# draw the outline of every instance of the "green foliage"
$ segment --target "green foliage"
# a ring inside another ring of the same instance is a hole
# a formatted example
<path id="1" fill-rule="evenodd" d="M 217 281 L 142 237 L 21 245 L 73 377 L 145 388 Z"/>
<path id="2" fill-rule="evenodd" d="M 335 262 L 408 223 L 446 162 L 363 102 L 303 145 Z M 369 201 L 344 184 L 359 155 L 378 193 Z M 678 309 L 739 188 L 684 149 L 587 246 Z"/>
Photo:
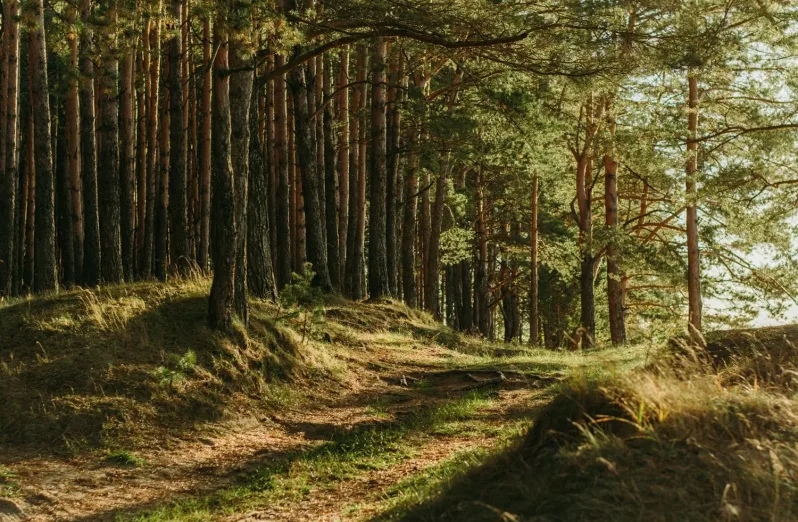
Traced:
<path id="1" fill-rule="evenodd" d="M 152 374 L 162 386 L 172 389 L 186 378 L 186 375 L 193 371 L 197 363 L 197 358 L 196 354 L 193 350 L 189 349 L 182 356 L 175 354 L 167 354 L 167 366 L 160 366 L 153 371 Z"/>
<path id="2" fill-rule="evenodd" d="M 120 450 L 111 451 L 105 456 L 105 461 L 111 464 L 124 467 L 143 467 L 147 462 L 142 458 L 129 451 L 120 449 Z"/>
<path id="3" fill-rule="evenodd" d="M 303 343 L 315 325 L 324 322 L 324 304 L 322 290 L 313 284 L 315 274 L 312 269 L 312 264 L 308 262 L 304 266 L 303 274 L 292 273 L 293 283 L 285 287 L 280 294 L 280 307 L 287 309 L 288 313 L 279 317 L 278 320 L 299 318 L 302 325 L 302 340 Z"/>

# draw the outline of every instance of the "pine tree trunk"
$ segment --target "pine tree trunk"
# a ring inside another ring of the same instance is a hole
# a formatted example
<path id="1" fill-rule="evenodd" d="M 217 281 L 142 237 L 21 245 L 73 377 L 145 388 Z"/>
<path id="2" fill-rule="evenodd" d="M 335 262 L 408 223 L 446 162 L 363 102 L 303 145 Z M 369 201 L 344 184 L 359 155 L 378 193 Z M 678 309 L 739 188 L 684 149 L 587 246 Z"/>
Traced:
<path id="1" fill-rule="evenodd" d="M 78 39 L 74 37 L 68 39 L 69 51 L 69 66 L 72 72 L 68 82 L 68 87 L 65 106 L 66 160 L 69 179 L 71 219 L 73 229 L 72 236 L 74 258 L 75 282 L 81 282 L 83 270 L 83 258 L 84 234 L 81 172 L 80 167 L 80 137 L 78 75 L 79 59 Z M 76 29 L 77 10 L 71 6 L 68 10 L 68 18 L 71 26 Z"/>
<path id="2" fill-rule="evenodd" d="M 148 182 L 147 178 L 148 138 L 148 116 L 149 70 L 150 58 L 149 54 L 150 22 L 146 21 L 142 33 L 137 70 L 143 81 L 138 89 L 137 107 L 138 111 L 138 159 L 136 167 L 137 171 L 137 212 L 136 235 L 136 275 L 140 277 L 145 276 L 143 263 L 145 239 L 145 224 L 147 213 L 147 190 Z"/>
<path id="3" fill-rule="evenodd" d="M 56 213 L 56 226 L 59 255 L 56 259 L 60 261 L 61 280 L 66 288 L 71 288 L 75 282 L 75 270 L 70 181 L 67 165 L 67 149 L 65 132 L 66 128 L 65 110 L 63 108 L 57 118 L 58 126 L 55 138 L 56 148 L 55 161 L 56 195 L 55 207 Z M 53 105 L 58 106 L 59 98 L 53 98 Z"/>
<path id="4" fill-rule="evenodd" d="M 323 99 L 324 107 L 323 116 L 322 141 L 324 153 L 325 181 L 325 214 L 328 269 L 332 286 L 335 291 L 340 291 L 341 287 L 340 280 L 340 269 L 338 209 L 338 182 L 336 168 L 336 161 L 335 138 L 333 129 L 334 125 L 334 117 L 332 93 L 332 83 L 333 70 L 330 55 L 325 55 L 323 63 Z"/>
<path id="5" fill-rule="evenodd" d="M 298 166 L 301 171 L 302 192 L 304 201 L 306 240 L 306 253 L 315 273 L 314 284 L 326 291 L 332 290 L 327 263 L 327 252 L 324 237 L 324 208 L 321 197 L 323 190 L 323 180 L 318 171 L 316 148 L 314 141 L 313 130 L 314 125 L 309 110 L 308 95 L 313 92 L 314 86 L 308 83 L 313 80 L 305 67 L 300 66 L 290 72 L 288 82 L 294 104 L 294 119 Z M 296 265 L 301 266 L 301 255 Z M 299 54 L 299 47 L 294 52 Z M 302 241 L 298 238 L 298 244 Z"/>
<path id="6" fill-rule="evenodd" d="M 345 46 L 339 53 L 339 72 L 336 87 L 338 93 L 337 98 L 338 124 L 340 128 L 340 133 L 338 139 L 338 198 L 339 206 L 338 213 L 339 265 L 339 277 L 340 289 L 343 290 L 344 284 L 347 248 L 347 240 L 349 213 L 349 198 L 350 194 L 349 187 L 349 149 L 350 145 L 349 126 L 350 115 L 349 110 L 349 89 L 345 87 L 349 84 L 349 52 Z"/>
<path id="7" fill-rule="evenodd" d="M 254 296 L 275 301 L 277 297 L 277 289 L 273 267 L 270 240 L 269 219 L 270 209 L 268 177 L 269 173 L 266 167 L 258 129 L 257 106 L 258 90 L 254 89 L 252 99 L 250 117 L 250 137 L 249 160 L 250 178 L 248 194 L 247 223 L 247 275 L 248 289 Z"/>
<path id="8" fill-rule="evenodd" d="M 432 210 L 430 235 L 429 236 L 426 271 L 425 294 L 425 309 L 431 313 L 436 319 L 440 319 L 439 296 L 439 252 L 445 196 L 446 176 L 448 167 L 444 167 L 436 183 L 436 193 L 434 206 Z"/>
<path id="9" fill-rule="evenodd" d="M 702 309 L 700 259 L 697 207 L 698 145 L 697 136 L 699 106 L 699 98 L 697 80 L 697 75 L 691 71 L 688 77 L 688 102 L 689 106 L 688 127 L 689 136 L 687 146 L 688 156 L 686 172 L 686 186 L 687 206 L 686 215 L 688 258 L 688 276 L 689 326 L 698 333 L 702 331 Z"/>
<path id="10" fill-rule="evenodd" d="M 124 279 L 131 282 L 134 278 L 134 252 L 135 199 L 136 153 L 136 134 L 134 106 L 135 92 L 135 85 L 134 81 L 135 65 L 134 54 L 131 49 L 125 56 L 121 65 L 121 116 L 120 143 L 121 147 L 120 168 L 120 200 L 121 220 L 120 218 L 122 260 Z"/>
<path id="11" fill-rule="evenodd" d="M 267 167 L 268 183 L 268 228 L 271 251 L 271 259 L 273 271 L 277 252 L 277 187 L 278 183 L 276 163 L 275 136 L 275 108 L 274 104 L 275 86 L 275 80 L 271 79 L 267 83 L 264 97 L 265 101 L 265 137 L 263 155 Z M 267 72 L 274 71 L 274 56 L 270 55 L 267 61 Z"/>
<path id="12" fill-rule="evenodd" d="M 277 180 L 276 201 L 277 255 L 275 259 L 275 272 L 277 284 L 280 290 L 291 283 L 291 248 L 292 244 L 290 214 L 290 187 L 289 156 L 291 152 L 288 146 L 288 120 L 285 76 L 281 75 L 274 80 L 274 117 L 275 121 L 274 148 L 274 160 Z M 275 69 L 284 66 L 285 58 L 278 54 L 275 58 Z"/>
<path id="13" fill-rule="evenodd" d="M 403 220 L 401 248 L 403 297 L 406 304 L 411 307 L 418 307 L 415 273 L 416 258 L 415 254 L 416 232 L 416 218 L 418 203 L 418 183 L 417 178 L 418 162 L 416 148 L 418 144 L 416 130 L 411 131 L 409 165 L 403 201 L 404 216 Z"/>
<path id="14" fill-rule="evenodd" d="M 371 67 L 372 77 L 371 142 L 371 156 L 369 234 L 368 289 L 370 298 L 374 300 L 391 296 L 388 268 L 388 255 L 386 238 L 388 194 L 387 179 L 387 139 L 386 116 L 386 60 L 387 43 L 383 38 L 375 42 Z"/>
<path id="15" fill-rule="evenodd" d="M 215 43 L 218 48 L 214 62 L 213 117 L 212 133 L 213 162 L 212 218 L 216 231 L 214 242 L 214 275 L 210 294 L 208 319 L 210 327 L 222 331 L 228 331 L 232 325 L 234 301 L 234 284 L 237 241 L 235 223 L 235 194 L 231 155 L 231 133 L 230 76 L 226 74 L 228 67 L 228 37 L 223 24 L 218 21 L 215 25 Z"/>
<path id="16" fill-rule="evenodd" d="M 171 267 L 184 274 L 189 265 L 187 209 L 186 192 L 186 137 L 184 115 L 184 98 L 182 74 L 182 31 L 175 31 L 167 44 L 168 73 L 166 83 L 169 96 L 169 175 L 168 192 L 169 238 Z M 178 26 L 182 26 L 182 0 L 171 0 L 171 14 Z"/>
<path id="17" fill-rule="evenodd" d="M 482 176 L 481 171 L 477 171 L 476 184 L 476 230 L 478 243 L 475 280 L 475 311 L 477 327 L 481 335 L 487 338 L 490 334 L 489 286 L 488 277 L 488 237 L 485 219 L 486 209 Z"/>
<path id="18" fill-rule="evenodd" d="M 55 247 L 55 184 L 53 168 L 49 91 L 47 71 L 47 51 L 44 21 L 44 11 L 43 0 L 34 0 L 29 3 L 30 16 L 36 25 L 29 36 L 29 67 L 31 68 L 32 94 L 31 106 L 33 111 L 36 183 L 35 198 L 36 202 L 35 217 L 35 276 L 32 286 L 35 292 L 58 290 L 58 282 Z"/>
<path id="19" fill-rule="evenodd" d="M 156 14 L 156 19 L 151 21 L 149 49 L 150 60 L 149 61 L 150 69 L 147 81 L 149 106 L 148 111 L 148 139 L 146 217 L 144 227 L 144 248 L 142 254 L 142 274 L 146 277 L 153 275 L 153 268 L 155 244 L 156 211 L 156 197 L 159 192 L 159 164 L 158 160 L 159 128 L 159 103 L 161 58 L 160 29 L 161 22 L 160 16 Z M 157 0 L 158 14 L 161 8 L 161 0 Z"/>
<path id="20" fill-rule="evenodd" d="M 14 268 L 17 263 L 15 252 L 15 230 L 17 198 L 17 178 L 19 169 L 17 167 L 19 134 L 18 129 L 19 55 L 19 24 L 17 20 L 20 4 L 18 0 L 11 0 L 4 5 L 4 29 L 3 38 L 4 50 L 2 62 L 2 90 L 3 116 L 0 120 L 0 141 L 0 147 L 3 147 L 3 161 L 0 165 L 0 297 L 12 295 L 14 291 Z"/>
<path id="21" fill-rule="evenodd" d="M 211 197 L 210 187 L 211 183 L 211 83 L 212 79 L 211 64 L 211 21 L 207 17 L 203 22 L 203 63 L 206 68 L 202 78 L 201 115 L 201 126 L 199 147 L 200 151 L 199 168 L 200 229 L 199 246 L 197 254 L 197 261 L 201 269 L 205 270 L 209 268 Z"/>
<path id="22" fill-rule="evenodd" d="M 539 179 L 536 173 L 532 181 L 531 210 L 530 237 L 530 292 L 529 297 L 530 303 L 529 307 L 530 309 L 529 323 L 530 329 L 530 344 L 533 346 L 539 346 L 539 289 L 538 266 L 538 225 L 539 203 Z"/>
<path id="23" fill-rule="evenodd" d="M 400 159 L 401 124 L 401 113 L 399 109 L 399 87 L 402 74 L 401 55 L 396 53 L 393 58 L 390 69 L 388 102 L 387 157 L 387 188 L 386 241 L 387 246 L 389 286 L 392 295 L 398 295 L 399 291 L 399 259 L 398 240 L 399 208 L 398 203 L 401 197 L 401 193 L 398 189 L 400 182 L 400 175 L 399 171 Z"/>
<path id="24" fill-rule="evenodd" d="M 623 274 L 619 266 L 619 256 L 618 245 L 615 235 L 618 231 L 618 199 L 617 178 L 618 164 L 614 155 L 614 143 L 610 142 L 611 149 L 604 154 L 603 161 L 605 176 L 605 224 L 612 235 L 607 246 L 607 278 L 608 312 L 612 345 L 620 345 L 626 343 L 626 331 L 623 302 L 623 291 L 622 284 Z M 613 100 L 608 97 L 606 110 L 610 140 L 614 142 L 615 125 Z"/>
<path id="25" fill-rule="evenodd" d="M 362 113 L 365 107 L 366 99 L 366 72 L 368 56 L 368 48 L 363 45 L 359 47 L 356 62 L 356 86 L 353 92 L 352 108 L 355 113 L 352 118 L 350 127 L 349 188 L 349 203 L 346 263 L 344 285 L 344 294 L 351 299 L 361 299 L 364 295 L 364 291 L 362 278 L 365 222 L 365 166 L 361 160 L 366 155 L 361 153 L 361 149 L 365 147 L 362 137 L 365 133 L 365 124 L 362 120 Z"/>
<path id="26" fill-rule="evenodd" d="M 252 101 L 254 74 L 251 70 L 233 73 L 230 77 L 231 148 L 231 159 L 234 176 L 234 198 L 236 238 L 235 289 L 235 312 L 245 325 L 248 321 L 247 292 L 247 213 L 250 148 L 250 108 Z M 229 59 L 230 67 L 237 70 L 253 64 L 242 57 L 246 51 L 242 40 L 234 37 L 231 42 Z M 235 32 L 243 38 L 250 36 L 243 29 Z"/>

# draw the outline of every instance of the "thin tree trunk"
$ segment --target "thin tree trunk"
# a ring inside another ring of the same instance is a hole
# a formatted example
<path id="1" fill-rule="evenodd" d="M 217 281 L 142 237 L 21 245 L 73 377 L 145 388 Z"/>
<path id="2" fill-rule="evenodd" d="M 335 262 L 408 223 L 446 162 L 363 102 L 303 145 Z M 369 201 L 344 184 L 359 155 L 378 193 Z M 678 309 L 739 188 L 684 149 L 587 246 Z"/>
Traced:
<path id="1" fill-rule="evenodd" d="M 291 249 L 292 245 L 290 212 L 291 208 L 290 198 L 291 194 L 290 185 L 291 185 L 289 159 L 291 152 L 288 146 L 288 122 L 285 75 L 281 75 L 274 80 L 274 116 L 275 120 L 274 151 L 274 160 L 277 180 L 276 201 L 277 255 L 275 261 L 275 268 L 277 284 L 280 290 L 291 283 Z M 285 58 L 278 54 L 275 58 L 275 69 L 284 66 Z"/>
<path id="2" fill-rule="evenodd" d="M 122 260 L 124 279 L 131 282 L 134 278 L 134 240 L 135 206 L 136 148 L 136 125 L 134 109 L 135 89 L 134 79 L 135 67 L 134 52 L 129 50 L 122 61 L 121 70 L 121 116 L 122 120 L 120 134 L 121 155 L 120 160 L 120 202 L 121 218 L 120 222 L 121 236 Z"/>
<path id="3" fill-rule="evenodd" d="M 361 139 L 361 127 L 366 127 L 362 121 L 362 114 L 366 100 L 366 71 L 368 56 L 368 48 L 364 45 L 359 47 L 356 62 L 356 86 L 353 92 L 352 108 L 355 113 L 351 119 L 350 130 L 349 187 L 349 202 L 346 261 L 344 288 L 345 296 L 354 299 L 361 299 L 364 295 L 362 280 L 365 220 L 365 180 L 364 169 L 361 165 L 361 149 L 365 146 Z"/>
<path id="4" fill-rule="evenodd" d="M 409 164 L 403 201 L 404 207 L 404 223 L 402 229 L 401 258 L 403 295 L 405 303 L 412 308 L 418 306 L 415 276 L 416 259 L 415 254 L 416 232 L 416 218 L 418 203 L 417 193 L 418 189 L 417 173 L 418 167 L 418 156 L 416 150 L 418 140 L 416 130 L 411 130 Z"/>
<path id="5" fill-rule="evenodd" d="M 56 213 L 56 224 L 57 238 L 60 261 L 61 280 L 66 288 L 71 288 L 75 282 L 75 271 L 74 250 L 71 203 L 71 191 L 69 173 L 67 167 L 67 149 L 65 133 L 66 127 L 65 109 L 63 107 L 57 118 L 57 131 L 54 137 L 56 154 L 55 155 L 56 199 L 55 209 Z M 56 96 L 53 100 L 53 105 L 58 106 L 60 101 Z"/>
<path id="6" fill-rule="evenodd" d="M 689 325 L 697 332 L 702 332 L 702 309 L 700 259 L 697 207 L 698 146 L 697 135 L 699 106 L 698 81 L 696 73 L 691 71 L 688 77 L 688 102 L 689 106 L 688 127 L 688 141 L 687 145 L 688 157 L 686 171 L 686 185 L 687 207 L 686 213 L 688 260 L 688 276 Z"/>
<path id="7" fill-rule="evenodd" d="M 136 235 L 136 273 L 138 277 L 146 276 L 144 268 L 145 222 L 147 218 L 147 192 L 148 182 L 147 177 L 149 100 L 150 90 L 149 79 L 150 57 L 150 28 L 151 22 L 147 20 L 142 31 L 141 46 L 138 63 L 138 73 L 143 79 L 138 90 L 138 138 L 137 185 L 137 212 Z"/>
<path id="8" fill-rule="evenodd" d="M 211 21 L 207 17 L 203 22 L 203 63 L 206 68 L 202 78 L 201 117 L 199 174 L 200 224 L 200 234 L 197 261 L 201 269 L 205 270 L 209 268 L 210 233 L 211 195 L 211 96 Z"/>
<path id="9" fill-rule="evenodd" d="M 339 71 L 336 87 L 338 92 L 337 97 L 338 123 L 340 127 L 340 132 L 338 140 L 338 191 L 339 212 L 338 219 L 339 259 L 339 280 L 342 291 L 344 284 L 347 248 L 347 239 L 349 212 L 349 147 L 350 143 L 349 130 L 349 89 L 345 87 L 349 84 L 349 51 L 345 46 L 339 53 Z"/>
<path id="10" fill-rule="evenodd" d="M 400 179 L 399 167 L 400 163 L 401 113 L 399 109 L 400 92 L 399 87 L 402 75 L 402 63 L 401 54 L 395 53 L 390 67 L 388 104 L 387 155 L 387 189 L 386 240 L 387 248 L 389 285 L 392 295 L 398 295 L 399 291 L 399 261 L 398 239 L 399 209 L 398 202 L 402 195 L 398 190 Z"/>
<path id="11" fill-rule="evenodd" d="M 150 50 L 150 70 L 147 82 L 149 89 L 148 128 L 147 188 L 144 250 L 142 254 L 142 272 L 145 277 L 153 276 L 153 267 L 155 243 L 155 222 L 156 196 L 158 192 L 159 166 L 158 157 L 160 70 L 161 53 L 160 38 L 160 29 L 161 21 L 160 16 L 161 0 L 157 0 L 157 7 L 158 13 L 155 20 L 150 22 L 151 26 L 149 52 Z"/>
<path id="12" fill-rule="evenodd" d="M 626 343 L 626 329 L 623 304 L 623 290 L 622 286 L 623 274 L 619 266 L 619 258 L 618 243 L 615 236 L 618 232 L 618 198 L 617 179 L 618 163 L 615 158 L 614 149 L 615 120 L 613 98 L 608 98 L 606 110 L 610 140 L 610 149 L 603 155 L 603 162 L 605 174 L 605 223 L 611 235 L 607 247 L 607 278 L 608 312 L 612 345 L 618 345 Z"/>
<path id="13" fill-rule="evenodd" d="M 336 152 L 335 148 L 333 98 L 332 100 L 333 73 L 332 62 L 329 55 L 325 55 L 323 63 L 323 100 L 324 106 L 322 135 L 323 140 L 325 175 L 325 191 L 327 258 L 331 283 L 335 291 L 341 291 L 340 274 L 340 265 L 338 209 L 339 205 L 338 198 L 338 182 L 336 168 Z"/>
<path id="14" fill-rule="evenodd" d="M 66 125 L 65 130 L 67 167 L 69 179 L 71 218 L 73 230 L 72 234 L 75 268 L 75 279 L 77 283 L 82 279 L 83 267 L 83 257 L 84 235 L 81 171 L 80 166 L 80 134 L 78 76 L 79 59 L 78 38 L 74 37 L 68 39 L 70 53 L 69 58 L 69 65 L 72 72 L 69 79 L 65 107 Z M 68 18 L 71 26 L 76 30 L 77 10 L 71 6 L 68 10 Z"/>
<path id="15" fill-rule="evenodd" d="M 175 31 L 167 44 L 168 75 L 166 83 L 169 94 L 169 174 L 168 192 L 169 238 L 171 266 L 179 272 L 186 272 L 189 263 L 186 188 L 186 138 L 184 114 L 184 102 L 182 64 L 182 32 Z M 182 26 L 181 20 L 183 0 L 171 0 L 171 13 L 178 26 Z"/>
<path id="16" fill-rule="evenodd" d="M 214 82 L 212 139 L 213 149 L 213 173 L 212 218 L 216 232 L 214 240 L 214 276 L 210 294 L 208 319 L 210 327 L 222 331 L 229 330 L 232 325 L 234 301 L 234 280 L 236 256 L 235 195 L 231 155 L 230 76 L 225 73 L 228 68 L 228 37 L 223 25 L 217 21 L 215 25 L 215 40 L 218 47 L 214 63 Z"/>
<path id="17" fill-rule="evenodd" d="M 538 225 L 539 203 L 539 176 L 535 174 L 532 181 L 531 210 L 530 235 L 530 292 L 529 296 L 530 304 L 529 306 L 530 310 L 529 322 L 530 330 L 530 345 L 535 346 L 539 345 L 540 316 L 539 309 L 539 289 L 538 266 Z"/>
<path id="18" fill-rule="evenodd" d="M 14 268 L 17 263 L 15 252 L 15 226 L 18 168 L 18 104 L 19 82 L 19 24 L 17 20 L 20 4 L 18 0 L 11 0 L 5 3 L 3 40 L 5 48 L 2 64 L 3 71 L 2 90 L 3 116 L 0 120 L 1 129 L 0 145 L 3 149 L 3 163 L 0 163 L 0 296 L 10 296 L 14 290 Z"/>
<path id="19" fill-rule="evenodd" d="M 30 35 L 29 55 L 32 85 L 32 99 L 31 104 L 33 111 L 36 182 L 35 241 L 35 275 L 33 287 L 35 292 L 58 290 L 58 283 L 55 244 L 55 185 L 54 181 L 48 77 L 47 50 L 45 33 L 43 0 L 33 0 L 29 5 L 31 19 L 36 24 Z"/>
<path id="20" fill-rule="evenodd" d="M 488 274 L 488 240 L 487 227 L 485 221 L 486 206 L 485 201 L 482 174 L 478 169 L 476 177 L 476 229 L 478 245 L 475 279 L 475 311 L 477 327 L 482 336 L 488 337 L 490 333 L 490 320 Z"/>
<path id="21" fill-rule="evenodd" d="M 439 252 L 445 196 L 446 176 L 449 166 L 443 168 L 436 183 L 436 189 L 435 202 L 432 211 L 431 227 L 429 236 L 426 271 L 425 309 L 431 313 L 436 319 L 440 319 L 441 313 L 439 306 Z"/>
<path id="22" fill-rule="evenodd" d="M 160 90 L 163 94 L 158 101 L 159 120 L 158 137 L 158 172 L 155 186 L 154 231 L 154 253 L 153 260 L 155 277 L 161 281 L 165 281 L 168 275 L 169 253 L 168 200 L 169 192 L 171 147 L 170 134 L 171 125 L 170 98 L 167 94 L 168 86 L 168 68 L 169 64 L 168 59 L 163 61 L 160 80 L 161 86 Z"/>

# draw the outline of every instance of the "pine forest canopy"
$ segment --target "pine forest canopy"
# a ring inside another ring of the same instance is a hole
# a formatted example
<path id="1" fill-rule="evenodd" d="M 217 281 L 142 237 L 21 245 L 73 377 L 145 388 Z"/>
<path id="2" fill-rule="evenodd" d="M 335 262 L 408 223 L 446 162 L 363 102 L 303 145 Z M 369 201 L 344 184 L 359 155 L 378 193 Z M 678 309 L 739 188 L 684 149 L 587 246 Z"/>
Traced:
<path id="1" fill-rule="evenodd" d="M 209 326 L 227 330 L 236 316 L 246 324 L 248 296 L 275 300 L 296 273 L 310 270 L 315 287 L 354 299 L 395 298 L 427 310 L 455 329 L 553 347 L 608 340 L 616 344 L 681 328 L 745 324 L 762 311 L 782 315 L 798 293 L 795 232 L 798 225 L 798 6 L 787 0 L 281 0 L 3 0 L 0 54 L 0 297 L 152 278 L 163 280 L 197 271 L 213 273 L 208 312 Z M 702 301 L 720 304 L 704 311 Z"/>

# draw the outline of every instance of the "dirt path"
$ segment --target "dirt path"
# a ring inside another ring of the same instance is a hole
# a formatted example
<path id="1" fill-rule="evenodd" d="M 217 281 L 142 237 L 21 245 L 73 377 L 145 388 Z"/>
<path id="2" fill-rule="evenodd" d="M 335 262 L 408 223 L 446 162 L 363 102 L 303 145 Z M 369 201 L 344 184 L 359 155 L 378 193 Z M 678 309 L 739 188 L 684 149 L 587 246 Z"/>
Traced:
<path id="1" fill-rule="evenodd" d="M 97 456 L 63 460 L 43 458 L 26 459 L 5 467 L 12 475 L 6 480 L 14 489 L 14 494 L 0 504 L 0 522 L 23 520 L 35 521 L 70 520 L 75 521 L 114 520 L 119 513 L 141 512 L 175 499 L 202 496 L 240 482 L 254 471 L 289 454 L 313 447 L 333 434 L 390 418 L 460 397 L 469 391 L 489 386 L 498 390 L 488 407 L 478 412 L 484 425 L 499 424 L 527 406 L 537 384 L 488 373 L 478 374 L 408 364 L 395 360 L 392 370 L 378 372 L 378 379 L 368 379 L 371 384 L 338 399 L 332 406 L 302 411 L 288 411 L 266 418 L 244 420 L 218 427 L 218 435 L 192 440 L 173 440 L 161 447 L 138 453 L 146 462 L 144 466 L 127 468 L 110 465 Z M 229 520 L 329 521 L 362 518 L 367 511 L 351 515 L 342 512 L 349 506 L 378 498 L 380 493 L 393 484 L 449 457 L 458 451 L 493 444 L 491 435 L 464 436 L 440 435 L 428 440 L 409 457 L 385 469 L 366 470 L 354 478 L 338 482 L 330 487 L 313 488 L 298 502 L 278 503 L 268 509 L 232 516 Z M 423 389 L 414 388 L 413 383 L 422 383 Z"/>

